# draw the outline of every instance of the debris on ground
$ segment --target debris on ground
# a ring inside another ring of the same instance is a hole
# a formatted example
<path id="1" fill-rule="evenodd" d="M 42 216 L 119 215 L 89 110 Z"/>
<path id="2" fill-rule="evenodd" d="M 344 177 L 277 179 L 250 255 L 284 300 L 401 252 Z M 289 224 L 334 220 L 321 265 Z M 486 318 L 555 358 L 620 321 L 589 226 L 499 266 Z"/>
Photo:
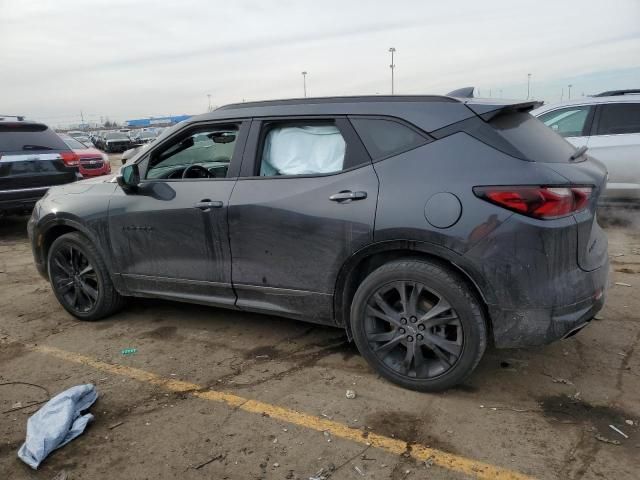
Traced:
<path id="1" fill-rule="evenodd" d="M 634 424 L 633 420 L 628 419 L 624 421 L 626 422 L 625 423 L 628 425 L 633 426 Z"/>
<path id="2" fill-rule="evenodd" d="M 356 392 L 353 390 L 350 389 L 346 391 L 346 398 L 349 399 L 355 399 L 356 397 Z"/>
<path id="3" fill-rule="evenodd" d="M 609 427 L 613 430 L 618 433 L 626 439 L 627 439 L 630 437 L 627 435 L 619 429 L 613 425 L 610 424 Z"/>
<path id="4" fill-rule="evenodd" d="M 312 476 L 307 479 L 309 480 L 328 480 L 336 469 L 335 465 L 331 463 L 326 468 L 322 468 Z"/>
<path id="5" fill-rule="evenodd" d="M 358 466 L 354 466 L 354 470 L 359 474 L 362 476 L 365 476 L 365 474 Z"/>
<path id="6" fill-rule="evenodd" d="M 122 422 L 118 422 L 107 427 L 111 430 L 114 429 L 124 424 L 124 422 L 120 421 Z"/>
<path id="7" fill-rule="evenodd" d="M 221 461 L 225 459 L 227 455 L 225 454 L 219 454 L 215 456 L 193 467 L 193 468 L 197 470 L 202 468 L 207 465 L 215 461 Z"/>
<path id="8" fill-rule="evenodd" d="M 615 282 L 615 285 L 620 286 L 628 287 L 632 287 L 632 285 L 627 283 L 621 282 Z"/>
<path id="9" fill-rule="evenodd" d="M 329 432 L 328 431 L 324 431 L 323 434 L 324 436 L 327 440 L 327 442 L 331 442 L 331 437 Z"/>
<path id="10" fill-rule="evenodd" d="M 18 452 L 18 457 L 32 468 L 37 469 L 42 461 L 54 450 L 63 446 L 84 432 L 86 425 L 95 417 L 90 413 L 83 414 L 96 400 L 98 396 L 96 387 L 92 384 L 85 384 L 72 387 L 53 397 L 34 414 L 28 419 L 26 439 Z"/>
<path id="11" fill-rule="evenodd" d="M 556 383 L 568 385 L 574 385 L 574 383 L 569 380 L 559 377 L 555 377 L 551 375 L 545 374 L 551 378 L 553 383 Z"/>
<path id="12" fill-rule="evenodd" d="M 425 467 L 428 468 L 432 467 L 434 464 L 435 460 L 434 456 L 429 456 L 424 462 Z"/>
<path id="13" fill-rule="evenodd" d="M 137 348 L 126 348 L 121 350 L 121 354 L 127 356 L 127 355 L 131 355 L 137 353 Z"/>
<path id="14" fill-rule="evenodd" d="M 62 470 L 56 474 L 52 479 L 53 480 L 66 480 L 68 479 L 68 475 L 66 471 L 64 470 Z"/>
<path id="15" fill-rule="evenodd" d="M 595 315 L 594 318 L 596 320 L 604 320 L 604 318 L 603 317 L 599 315 Z"/>
<path id="16" fill-rule="evenodd" d="M 621 445 L 621 442 L 617 440 L 611 440 L 604 437 L 599 434 L 596 434 L 595 437 L 598 441 L 618 446 Z"/>

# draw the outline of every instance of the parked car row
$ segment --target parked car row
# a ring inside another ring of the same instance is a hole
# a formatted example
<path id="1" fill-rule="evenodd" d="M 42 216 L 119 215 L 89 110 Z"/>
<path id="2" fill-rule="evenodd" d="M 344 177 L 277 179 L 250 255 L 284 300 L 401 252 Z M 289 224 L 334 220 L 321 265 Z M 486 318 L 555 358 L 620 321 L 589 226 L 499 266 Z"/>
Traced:
<path id="1" fill-rule="evenodd" d="M 108 153 L 116 153 L 125 151 L 125 150 L 151 142 L 162 132 L 163 128 L 145 128 L 133 130 L 127 129 L 95 131 L 88 132 L 78 131 L 70 131 L 65 134 L 88 146 L 94 146 Z"/>

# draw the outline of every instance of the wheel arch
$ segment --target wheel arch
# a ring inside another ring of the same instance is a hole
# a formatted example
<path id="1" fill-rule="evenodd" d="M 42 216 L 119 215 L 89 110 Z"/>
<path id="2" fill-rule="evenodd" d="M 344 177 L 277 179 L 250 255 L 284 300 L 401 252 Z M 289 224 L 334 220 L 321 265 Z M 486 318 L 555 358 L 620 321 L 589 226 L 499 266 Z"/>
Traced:
<path id="1" fill-rule="evenodd" d="M 345 328 L 349 341 L 352 338 L 350 320 L 351 301 L 359 285 L 366 276 L 381 265 L 390 261 L 408 258 L 427 260 L 438 263 L 448 269 L 458 274 L 476 295 L 483 308 L 490 339 L 492 335 L 491 323 L 487 305 L 495 302 L 492 291 L 479 273 L 460 255 L 450 250 L 440 246 L 423 242 L 400 240 L 393 240 L 372 244 L 358 251 L 344 263 L 337 277 L 334 298 L 334 319 L 337 325 Z"/>
<path id="2" fill-rule="evenodd" d="M 66 218 L 57 218 L 50 221 L 42 228 L 41 237 L 38 241 L 37 246 L 39 250 L 39 255 L 43 262 L 46 268 L 49 250 L 54 241 L 61 236 L 68 233 L 77 232 L 85 236 L 96 247 L 100 254 L 114 283 L 116 279 L 114 278 L 110 256 L 106 254 L 104 248 L 95 232 L 82 223 L 74 219 Z"/>

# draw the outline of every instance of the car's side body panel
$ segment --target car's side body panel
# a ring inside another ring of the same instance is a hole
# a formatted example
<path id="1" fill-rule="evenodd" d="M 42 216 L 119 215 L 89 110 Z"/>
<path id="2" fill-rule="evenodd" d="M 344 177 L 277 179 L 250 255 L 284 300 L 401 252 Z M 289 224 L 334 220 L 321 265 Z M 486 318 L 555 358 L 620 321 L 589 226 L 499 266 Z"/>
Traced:
<path id="1" fill-rule="evenodd" d="M 237 307 L 246 310 L 277 313 L 281 315 L 321 323 L 333 324 L 333 296 L 336 276 L 343 264 L 355 251 L 372 242 L 378 189 L 378 180 L 366 152 L 346 121 L 338 116 L 324 115 L 324 119 L 335 120 L 347 142 L 347 149 L 356 166 L 346 171 L 323 175 L 279 176 L 269 177 L 254 176 L 260 161 L 260 131 L 268 126 L 268 121 L 254 121 L 243 159 L 242 169 L 245 175 L 240 177 L 232 193 L 229 209 L 229 228 L 233 269 L 233 283 L 237 296 Z M 330 200 L 330 196 L 343 191 L 364 192 L 366 198 L 341 202 Z M 297 121 L 318 121 L 318 116 L 296 117 Z M 293 117 L 286 117 L 285 121 L 293 121 Z"/>

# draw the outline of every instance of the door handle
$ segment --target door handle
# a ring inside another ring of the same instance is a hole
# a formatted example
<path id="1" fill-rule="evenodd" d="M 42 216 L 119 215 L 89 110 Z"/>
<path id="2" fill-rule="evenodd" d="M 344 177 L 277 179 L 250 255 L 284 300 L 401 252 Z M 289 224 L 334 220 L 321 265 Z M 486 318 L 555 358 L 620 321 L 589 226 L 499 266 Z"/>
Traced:
<path id="1" fill-rule="evenodd" d="M 340 202 L 345 203 L 354 200 L 361 200 L 367 198 L 367 192 L 361 191 L 354 191 L 356 192 L 348 191 L 342 191 L 332 195 L 328 198 L 332 201 Z"/>
<path id="2" fill-rule="evenodd" d="M 223 202 L 221 201 L 213 201 L 206 199 L 202 200 L 202 201 L 194 203 L 193 207 L 196 208 L 206 211 L 213 208 L 219 208 L 223 207 Z"/>

